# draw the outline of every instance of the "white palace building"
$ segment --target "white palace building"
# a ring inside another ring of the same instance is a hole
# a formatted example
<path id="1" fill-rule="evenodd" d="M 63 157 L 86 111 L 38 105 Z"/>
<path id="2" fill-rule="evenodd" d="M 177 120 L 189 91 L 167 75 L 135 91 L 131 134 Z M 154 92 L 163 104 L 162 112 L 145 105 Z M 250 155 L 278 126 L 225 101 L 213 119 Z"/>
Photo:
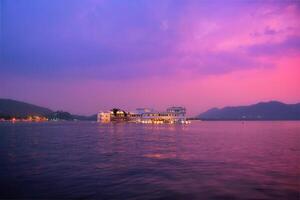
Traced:
<path id="1" fill-rule="evenodd" d="M 169 107 L 165 111 L 161 112 L 157 112 L 152 109 L 146 108 L 137 108 L 135 112 L 127 112 L 123 110 L 115 108 L 107 112 L 99 112 L 97 117 L 97 121 L 105 123 L 114 121 L 119 122 L 121 121 L 128 122 L 144 123 L 149 124 L 159 124 L 168 123 L 173 124 L 177 123 L 186 124 L 191 122 L 186 119 L 186 109 L 183 107 Z"/>

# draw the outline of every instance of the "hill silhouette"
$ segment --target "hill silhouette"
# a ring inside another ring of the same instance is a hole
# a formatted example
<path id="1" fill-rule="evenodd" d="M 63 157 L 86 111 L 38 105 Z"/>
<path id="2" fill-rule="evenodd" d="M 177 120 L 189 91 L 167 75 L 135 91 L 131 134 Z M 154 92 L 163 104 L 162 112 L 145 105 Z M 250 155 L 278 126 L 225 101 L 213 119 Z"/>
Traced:
<path id="1" fill-rule="evenodd" d="M 24 102 L 14 100 L 10 99 L 0 99 L 0 118 L 9 119 L 14 118 L 12 117 L 21 118 L 26 118 L 30 116 L 35 116 L 46 117 L 50 119 L 67 120 L 83 120 L 96 121 L 96 115 L 88 116 L 77 115 L 73 115 L 67 112 L 63 111 L 53 111 L 50 109 L 43 107 Z"/>
<path id="2" fill-rule="evenodd" d="M 300 103 L 296 104 L 286 104 L 281 102 L 275 101 L 271 101 L 267 102 L 262 102 L 255 104 L 247 106 L 243 106 L 225 107 L 220 109 L 218 108 L 213 108 L 197 116 L 197 118 L 205 120 L 300 120 Z"/>
<path id="3" fill-rule="evenodd" d="M 53 112 L 53 111 L 47 108 L 46 108 L 23 102 L 9 99 L 0 99 L 0 116 L 10 116 L 22 118 L 32 115 L 39 116 L 44 116 L 48 115 Z"/>

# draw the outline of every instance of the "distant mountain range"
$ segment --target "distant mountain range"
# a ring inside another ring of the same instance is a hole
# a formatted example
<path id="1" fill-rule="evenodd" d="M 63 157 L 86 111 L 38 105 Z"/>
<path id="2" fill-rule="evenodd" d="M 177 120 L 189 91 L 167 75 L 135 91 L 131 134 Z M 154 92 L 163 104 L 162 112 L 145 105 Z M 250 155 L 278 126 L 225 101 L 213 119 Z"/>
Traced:
<path id="1" fill-rule="evenodd" d="M 242 106 L 226 107 L 220 109 L 218 108 L 213 108 L 197 116 L 198 119 L 207 120 L 300 120 L 300 103 L 296 104 L 286 104 L 281 102 L 275 101 L 268 102 L 262 102 L 255 104 L 246 106 Z"/>
<path id="2" fill-rule="evenodd" d="M 13 100 L 9 99 L 0 99 L 0 115 L 3 116 L 25 117 L 26 117 L 30 115 L 43 116 L 45 116 L 51 114 L 53 111 L 47 108 L 42 107 L 27 103 Z"/>
<path id="3" fill-rule="evenodd" d="M 285 104 L 281 102 L 275 101 L 271 101 L 269 102 L 261 102 L 256 104 L 245 106 L 239 106 L 219 108 L 213 108 L 201 114 L 196 117 L 197 119 L 208 120 L 300 120 L 300 103 L 296 104 Z M 67 112 L 61 111 L 53 111 L 47 108 L 19 101 L 8 99 L 0 99 L 0 118 L 9 119 L 13 117 L 20 118 L 25 118 L 29 116 L 42 116 L 51 119 L 76 120 L 85 120 L 96 121 L 96 114 L 91 116 L 74 115 Z"/>
<path id="4" fill-rule="evenodd" d="M 53 111 L 47 108 L 46 108 L 23 102 L 9 99 L 0 99 L 0 118 L 2 118 L 9 119 L 14 117 L 19 118 L 25 118 L 29 116 L 37 116 L 46 117 L 50 119 L 75 120 L 87 120 L 96 121 L 96 115 L 89 116 L 75 115 L 62 111 Z"/>

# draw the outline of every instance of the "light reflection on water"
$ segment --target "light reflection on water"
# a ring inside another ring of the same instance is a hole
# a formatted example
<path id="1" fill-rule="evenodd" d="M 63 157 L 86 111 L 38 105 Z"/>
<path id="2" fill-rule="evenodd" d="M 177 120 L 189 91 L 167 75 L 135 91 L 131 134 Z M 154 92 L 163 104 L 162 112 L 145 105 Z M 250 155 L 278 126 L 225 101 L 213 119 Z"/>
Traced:
<path id="1" fill-rule="evenodd" d="M 300 122 L 194 122 L 190 125 L 118 124 L 102 124 L 87 122 L 48 122 L 46 123 L 0 123 L 0 198 L 85 198 L 108 199 L 296 199 L 300 199 Z"/>

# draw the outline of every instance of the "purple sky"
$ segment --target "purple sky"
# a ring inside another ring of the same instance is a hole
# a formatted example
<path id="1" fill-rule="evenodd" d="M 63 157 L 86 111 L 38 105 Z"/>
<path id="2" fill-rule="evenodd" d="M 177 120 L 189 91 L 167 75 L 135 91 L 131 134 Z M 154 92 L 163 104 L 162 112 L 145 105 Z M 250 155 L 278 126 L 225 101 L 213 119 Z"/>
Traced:
<path id="1" fill-rule="evenodd" d="M 300 65 L 300 1 L 221 1 L 163 0 L 157 1 L 111 0 L 0 0 L 1 28 L 0 45 L 1 49 L 0 72 L 0 98 L 12 98 L 48 107 L 55 110 L 61 109 L 80 114 L 91 114 L 114 107 L 121 107 L 131 110 L 137 107 L 153 107 L 160 109 L 173 105 L 182 105 L 187 107 L 190 115 L 195 115 L 211 107 L 254 103 L 258 101 L 279 100 L 289 103 L 300 102 Z"/>

